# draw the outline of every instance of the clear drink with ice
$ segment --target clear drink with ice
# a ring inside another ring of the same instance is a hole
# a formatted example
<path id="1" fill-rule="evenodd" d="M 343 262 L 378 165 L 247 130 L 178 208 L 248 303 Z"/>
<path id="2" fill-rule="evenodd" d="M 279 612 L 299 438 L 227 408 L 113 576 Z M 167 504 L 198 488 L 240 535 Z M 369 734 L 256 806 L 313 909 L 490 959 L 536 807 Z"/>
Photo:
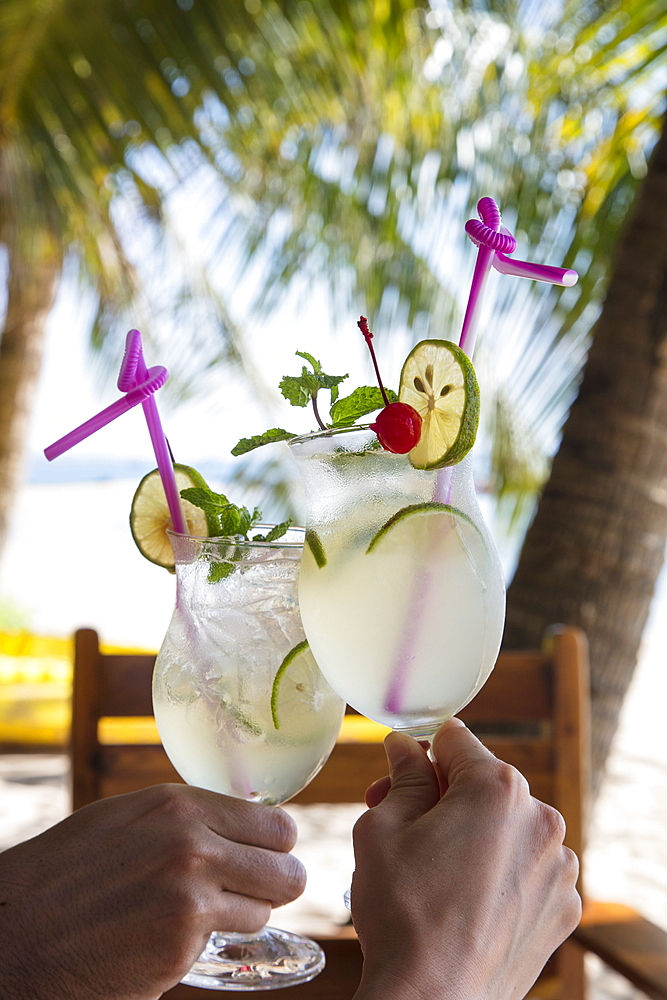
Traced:
<path id="1" fill-rule="evenodd" d="M 171 535 L 176 559 L 177 595 L 175 611 L 156 662 L 153 685 L 154 710 L 163 745 L 177 771 L 188 783 L 237 797 L 274 804 L 287 800 L 308 784 L 327 759 L 335 743 L 345 704 L 326 682 L 309 650 L 296 657 L 285 671 L 272 701 L 273 682 L 284 658 L 304 638 L 297 599 L 297 581 L 304 533 L 299 529 L 292 529 L 278 541 L 269 544 Z"/>
<path id="2" fill-rule="evenodd" d="M 188 783 L 239 798 L 273 804 L 285 801 L 304 787 L 323 766 L 335 743 L 346 705 L 323 677 L 304 639 L 297 597 L 298 574 L 303 545 L 303 529 L 291 529 L 276 542 L 218 538 L 200 538 L 171 533 L 177 579 L 176 607 L 156 662 L 153 681 L 154 712 L 165 750 L 177 770 Z M 279 929 L 267 927 L 253 936 L 224 931 L 212 933 L 200 958 L 181 981 L 192 986 L 237 991 L 269 990 L 306 982 L 318 974 L 324 966 L 324 952 L 314 941 Z M 307 646 L 289 656 L 301 643 Z"/>
<path id="3" fill-rule="evenodd" d="M 314 655 L 331 684 L 361 713 L 393 728 L 424 738 L 433 734 L 440 723 L 460 710 L 482 686 L 496 661 L 504 623 L 505 593 L 501 563 L 476 501 L 470 456 L 451 468 L 430 472 L 412 468 L 407 456 L 380 450 L 374 433 L 364 427 L 315 434 L 292 441 L 291 447 L 304 483 L 308 506 L 308 530 L 300 581 L 300 604 L 304 626 Z"/>

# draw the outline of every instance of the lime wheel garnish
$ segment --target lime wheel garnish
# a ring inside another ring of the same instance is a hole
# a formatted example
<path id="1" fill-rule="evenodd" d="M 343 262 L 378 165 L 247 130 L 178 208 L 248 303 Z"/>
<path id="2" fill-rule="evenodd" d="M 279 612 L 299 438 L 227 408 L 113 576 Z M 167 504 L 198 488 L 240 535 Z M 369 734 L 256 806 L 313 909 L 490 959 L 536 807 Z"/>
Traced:
<path id="1" fill-rule="evenodd" d="M 404 363 L 400 381 L 399 400 L 414 408 L 422 418 L 421 436 L 418 443 L 409 453 L 410 463 L 417 469 L 435 469 L 455 464 L 461 461 L 474 445 L 479 419 L 480 393 L 474 369 L 469 357 L 453 342 L 441 340 L 425 340 L 416 345 Z"/>
<path id="2" fill-rule="evenodd" d="M 133 539 L 141 552 L 148 560 L 173 572 L 175 563 L 171 544 L 166 531 L 172 526 L 169 510 L 159 471 L 155 469 L 144 477 L 139 484 L 133 498 L 130 515 L 130 527 Z M 194 536 L 207 537 L 215 533 L 215 528 L 208 519 L 204 511 L 185 500 L 181 501 L 188 532 Z M 184 465 L 174 464 L 174 472 L 178 491 L 192 487 L 207 487 L 203 478 L 196 470 Z"/>

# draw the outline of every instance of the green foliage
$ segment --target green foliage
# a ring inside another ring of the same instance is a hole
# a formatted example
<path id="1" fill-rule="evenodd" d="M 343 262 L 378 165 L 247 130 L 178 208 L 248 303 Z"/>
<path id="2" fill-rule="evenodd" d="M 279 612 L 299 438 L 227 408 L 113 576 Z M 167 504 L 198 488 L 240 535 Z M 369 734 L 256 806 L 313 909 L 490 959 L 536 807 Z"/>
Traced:
<path id="1" fill-rule="evenodd" d="M 349 396 L 338 399 L 332 406 L 330 413 L 334 427 L 340 427 L 352 425 L 359 418 L 385 406 L 380 387 L 363 386 L 356 389 Z M 397 401 L 399 396 L 391 389 L 385 389 L 389 403 Z"/>
<path id="2" fill-rule="evenodd" d="M 257 535 L 253 536 L 253 541 L 258 542 L 262 541 L 269 542 L 275 541 L 284 536 L 292 524 L 291 518 L 279 524 L 274 525 L 265 536 L 261 535 Z"/>
<path id="3" fill-rule="evenodd" d="M 309 362 L 313 370 L 309 372 L 305 365 L 300 376 L 284 376 L 279 384 L 282 395 L 294 406 L 305 406 L 310 402 L 316 400 L 319 390 L 323 388 L 331 390 L 330 413 L 333 427 L 342 427 L 351 425 L 359 418 L 384 406 L 382 394 L 380 388 L 366 386 L 357 388 L 348 397 L 338 398 L 338 385 L 349 376 L 329 376 L 324 373 L 320 362 L 306 352 L 297 351 L 296 354 Z M 297 436 L 280 428 L 272 428 L 262 434 L 240 440 L 231 451 L 232 455 L 239 456 L 266 444 L 287 440 Z M 399 398 L 393 390 L 385 390 L 389 402 L 394 402 Z"/>
<path id="4" fill-rule="evenodd" d="M 262 434 L 240 439 L 231 451 L 231 455 L 240 456 L 266 444 L 282 441 L 287 441 L 297 436 L 297 434 L 280 428 L 273 428 L 266 431 Z"/>
<path id="5" fill-rule="evenodd" d="M 667 45 L 667 7 L 651 0 L 567 1 L 550 16 L 525 3 L 455 0 L 432 7 L 418 0 L 295 0 L 163 3 L 153 0 L 99 0 L 93 18 L 84 0 L 42 4 L 0 0 L 0 89 L 5 127 L 0 133 L 0 237 L 11 261 L 28 266 L 37 252 L 59 264 L 75 248 L 98 294 L 99 310 L 92 337 L 98 346 L 137 295 L 140 273 L 119 235 L 116 216 L 121 205 L 143 224 L 163 233 L 169 194 L 203 162 L 223 180 L 226 206 L 234 217 L 224 236 L 242 246 L 241 264 L 268 257 L 257 306 L 269 311 L 297 278 L 327 283 L 338 311 L 362 305 L 376 330 L 403 329 L 422 336 L 451 337 L 458 330 L 474 253 L 462 234 L 462 223 L 482 194 L 494 195 L 518 241 L 517 257 L 576 267 L 582 278 L 574 290 L 545 289 L 509 277 L 497 281 L 492 330 L 481 331 L 478 364 L 486 400 L 497 399 L 527 427 L 543 460 L 555 446 L 557 430 L 575 391 L 593 323 L 605 288 L 613 245 L 646 168 L 646 158 L 660 126 Z M 243 362 L 244 344 L 219 295 L 205 288 L 218 321 L 216 345 L 205 364 Z M 519 468 L 523 434 L 506 434 L 498 428 L 495 468 Z M 318 371 L 314 368 L 294 398 L 312 391 Z M 495 402 L 486 413 L 488 432 L 494 433 Z M 201 300 L 201 286 L 190 286 L 189 295 Z"/>
<path id="6" fill-rule="evenodd" d="M 217 523 L 217 533 L 225 538 L 241 538 L 247 541 L 258 542 L 273 542 L 282 537 L 292 524 L 291 518 L 279 524 L 274 525 L 265 535 L 257 534 L 249 539 L 249 533 L 262 518 L 261 511 L 256 507 L 252 513 L 245 507 L 240 507 L 231 503 L 225 495 L 217 493 L 207 487 L 191 487 L 180 491 L 181 497 L 205 512 L 208 520 Z M 243 549 L 238 546 L 224 545 L 220 553 L 220 560 L 211 562 L 209 567 L 208 582 L 212 584 L 218 582 L 232 574 L 236 568 L 235 564 L 242 559 Z"/>
<path id="7" fill-rule="evenodd" d="M 220 535 L 226 537 L 240 536 L 247 539 L 248 533 L 255 524 L 261 520 L 261 513 L 257 507 L 252 513 L 245 507 L 240 507 L 230 502 L 225 495 L 216 493 L 209 488 L 197 487 L 192 487 L 180 491 L 181 497 L 204 511 L 210 518 L 214 518 L 217 523 Z"/>
<path id="8" fill-rule="evenodd" d="M 320 389 L 329 389 L 331 394 L 331 405 L 337 400 L 339 384 L 346 379 L 349 375 L 331 376 L 325 374 L 319 361 L 306 352 L 296 351 L 297 355 L 304 358 L 311 364 L 313 370 L 311 373 L 304 365 L 300 376 L 284 376 L 279 384 L 279 388 L 283 396 L 294 406 L 304 407 L 316 398 Z"/>
<path id="9" fill-rule="evenodd" d="M 226 496 L 215 492 L 207 487 L 191 487 L 180 491 L 181 497 L 202 510 L 217 523 L 219 535 L 226 538 L 241 537 L 246 540 L 272 542 L 283 536 L 292 524 L 291 518 L 272 527 L 266 535 L 256 534 L 249 540 L 249 533 L 262 518 L 261 512 L 256 506 L 252 513 L 244 506 L 240 507 L 230 502 Z"/>

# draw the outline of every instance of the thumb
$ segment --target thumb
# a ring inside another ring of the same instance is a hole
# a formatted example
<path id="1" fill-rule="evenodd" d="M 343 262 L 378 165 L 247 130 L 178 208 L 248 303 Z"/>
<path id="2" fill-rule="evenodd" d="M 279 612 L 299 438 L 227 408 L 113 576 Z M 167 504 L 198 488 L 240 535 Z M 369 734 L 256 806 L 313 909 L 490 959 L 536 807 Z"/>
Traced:
<path id="1" fill-rule="evenodd" d="M 385 750 L 389 764 L 391 785 L 384 800 L 377 808 L 386 808 L 396 812 L 404 820 L 414 820 L 432 808 L 439 799 L 439 784 L 435 770 L 425 751 L 416 740 L 405 734 L 394 732 L 387 735 L 384 742 Z"/>
<path id="2" fill-rule="evenodd" d="M 445 787 L 450 787 L 462 775 L 480 774 L 500 766 L 499 761 L 467 728 L 463 722 L 456 718 L 451 718 L 441 726 L 433 738 L 432 751 L 443 778 Z"/>

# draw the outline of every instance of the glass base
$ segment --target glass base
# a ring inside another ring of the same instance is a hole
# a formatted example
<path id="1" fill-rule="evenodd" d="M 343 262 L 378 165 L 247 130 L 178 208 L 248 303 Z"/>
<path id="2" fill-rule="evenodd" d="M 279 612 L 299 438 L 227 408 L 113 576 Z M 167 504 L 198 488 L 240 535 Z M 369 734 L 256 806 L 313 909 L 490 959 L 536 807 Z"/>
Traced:
<path id="1" fill-rule="evenodd" d="M 426 740 L 430 742 L 442 723 L 439 722 L 435 724 L 425 724 L 413 726 L 407 725 L 394 725 L 393 730 L 399 733 L 403 733 L 408 735 L 419 741 Z"/>
<path id="2" fill-rule="evenodd" d="M 325 954 L 314 941 L 280 929 L 266 927 L 253 936 L 220 931 L 212 934 L 203 953 L 180 982 L 188 985 L 213 990 L 253 991 L 278 989 L 307 982 L 319 974 L 325 966 Z"/>

